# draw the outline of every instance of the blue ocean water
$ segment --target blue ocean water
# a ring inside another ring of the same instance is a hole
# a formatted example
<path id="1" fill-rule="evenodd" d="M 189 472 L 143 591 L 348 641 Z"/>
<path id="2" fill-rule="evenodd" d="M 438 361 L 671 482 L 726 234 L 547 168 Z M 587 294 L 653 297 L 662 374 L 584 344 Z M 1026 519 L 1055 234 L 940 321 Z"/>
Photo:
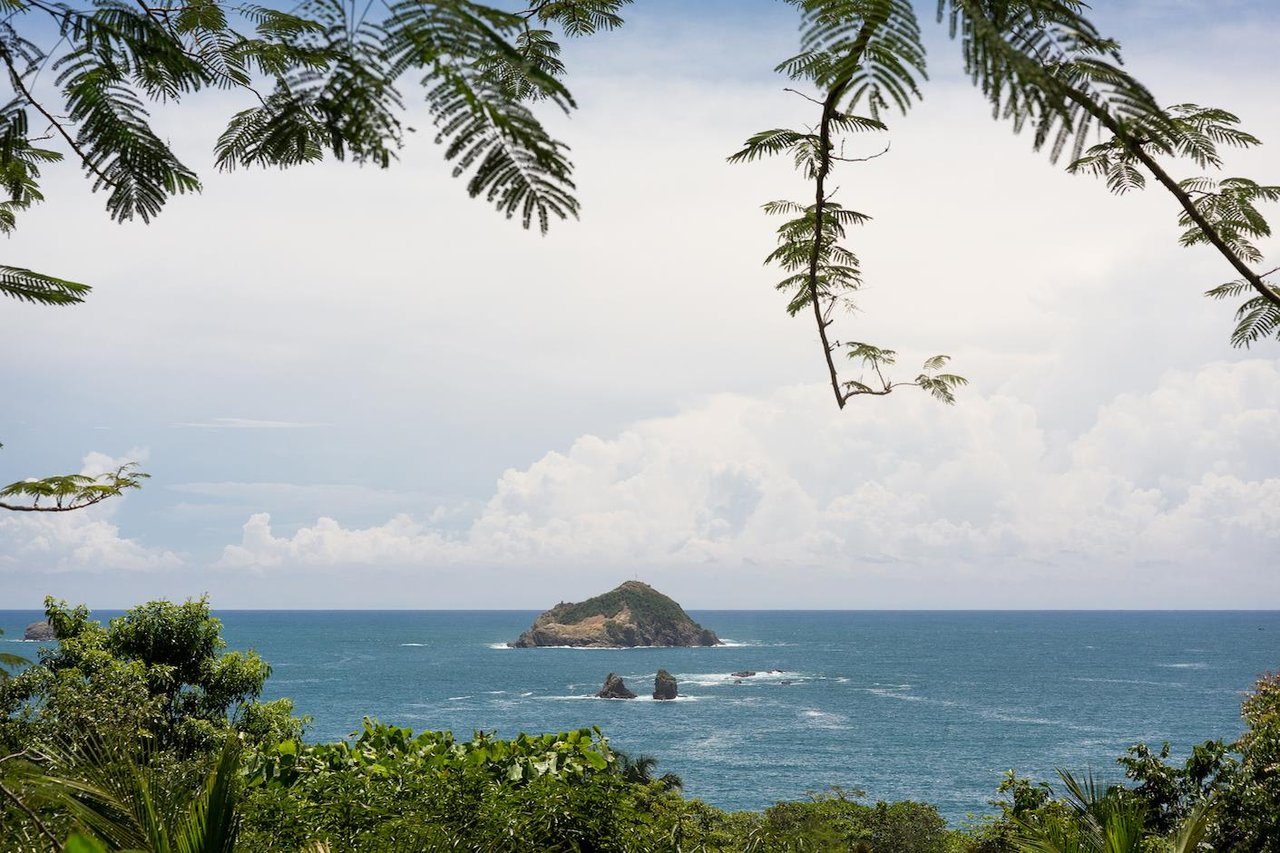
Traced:
<path id="1" fill-rule="evenodd" d="M 317 740 L 340 739 L 359 727 L 363 715 L 418 729 L 495 730 L 501 735 L 598 725 L 622 749 L 659 758 L 659 771 L 682 775 L 687 794 L 730 809 L 757 809 L 834 785 L 865 790 L 871 799 L 915 799 L 934 803 L 954 825 L 991 810 L 987 804 L 1006 769 L 1053 781 L 1058 767 L 1119 779 L 1115 758 L 1131 743 L 1170 741 L 1179 755 L 1208 738 L 1232 739 L 1240 733 L 1239 702 L 1258 676 L 1280 667 L 1280 612 L 856 612 L 696 611 L 692 616 L 730 642 L 718 648 L 599 650 L 504 648 L 533 621 L 535 611 L 223 611 L 224 635 L 231 648 L 253 648 L 274 666 L 265 698 L 287 696 L 315 720 L 308 736 Z M 611 670 L 646 698 L 659 667 L 676 674 L 682 698 L 674 702 L 599 700 L 590 697 Z M 11 642 L 39 612 L 0 611 L 0 625 Z M 762 673 L 739 682 L 728 674 L 741 669 Z M 5 649 L 23 653 L 34 648 L 5 643 Z"/>

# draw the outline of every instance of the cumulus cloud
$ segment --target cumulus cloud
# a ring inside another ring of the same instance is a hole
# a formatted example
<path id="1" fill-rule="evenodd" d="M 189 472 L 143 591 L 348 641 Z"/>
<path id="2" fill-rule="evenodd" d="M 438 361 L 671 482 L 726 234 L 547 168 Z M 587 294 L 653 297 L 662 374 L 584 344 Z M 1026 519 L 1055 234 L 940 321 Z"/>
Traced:
<path id="1" fill-rule="evenodd" d="M 28 574 L 58 572 L 76 572 L 151 571 L 177 568 L 183 565 L 183 559 L 170 550 L 150 548 L 134 539 L 122 537 L 119 527 L 111 520 L 126 497 L 118 497 L 85 509 L 68 512 L 46 513 L 13 512 L 0 514 L 0 570 Z M 134 448 L 118 458 L 95 450 L 84 457 L 80 473 L 93 476 L 115 471 L 128 462 L 145 462 L 149 454 L 145 448 Z"/>
<path id="2" fill-rule="evenodd" d="M 583 435 L 565 452 L 550 452 L 526 468 L 507 470 L 469 529 L 451 533 L 403 514 L 382 525 L 349 530 L 328 517 L 290 533 L 273 531 L 268 514 L 256 514 L 245 524 L 241 543 L 226 547 L 220 565 L 237 568 L 453 565 L 667 567 L 769 565 L 868 578 L 892 565 L 895 578 L 925 582 L 982 574 L 987 582 L 1026 572 L 1104 582 L 1133 566 L 1159 566 L 1162 574 L 1191 577 L 1211 571 L 1238 590 L 1269 572 L 1280 543 L 1273 521 L 1280 509 L 1280 365 L 1257 360 L 1168 373 L 1147 394 L 1125 394 L 1100 408 L 1091 426 L 1073 437 L 1050 433 L 1039 423 L 1034 407 L 1008 395 L 966 396 L 955 408 L 942 408 L 920 395 L 898 395 L 836 412 L 822 387 L 793 387 L 766 396 L 718 395 L 671 417 L 642 421 L 611 438 Z"/>

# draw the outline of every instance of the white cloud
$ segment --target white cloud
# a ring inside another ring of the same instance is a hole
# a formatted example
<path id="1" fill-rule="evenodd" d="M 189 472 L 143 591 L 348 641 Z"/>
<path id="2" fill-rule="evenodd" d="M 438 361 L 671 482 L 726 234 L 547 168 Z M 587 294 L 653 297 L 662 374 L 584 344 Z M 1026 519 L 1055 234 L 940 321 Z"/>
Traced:
<path id="1" fill-rule="evenodd" d="M 226 548 L 220 564 L 228 568 L 411 566 L 423 570 L 459 564 L 538 568 L 553 575 L 577 567 L 678 567 L 762 565 L 869 581 L 893 567 L 888 584 L 938 584 L 920 591 L 920 600 L 941 603 L 937 594 L 983 576 L 987 589 L 1020 576 L 1045 584 L 1038 598 L 1031 588 L 1012 598 L 1051 607 L 1065 603 L 1055 594 L 1070 583 L 1110 584 L 1124 602 L 1141 603 L 1149 565 L 1195 586 L 1207 572 L 1216 575 L 1220 595 L 1259 606 L 1258 590 L 1280 591 L 1270 577 L 1280 537 L 1272 522 L 1280 508 L 1280 467 L 1273 452 L 1280 427 L 1280 366 L 1274 361 L 1211 364 L 1194 373 L 1170 372 L 1149 393 L 1123 395 L 1102 408 L 1091 428 L 1070 440 L 1047 435 L 1030 406 L 1012 397 L 969 395 L 947 410 L 916 394 L 854 404 L 848 412 L 836 412 L 820 387 L 787 388 L 763 398 L 721 394 L 671 417 L 640 422 L 611 439 L 583 435 L 565 453 L 551 452 L 523 470 L 508 470 L 468 531 L 455 535 L 402 515 L 378 526 L 350 530 L 327 518 L 288 534 L 275 534 L 265 513 L 250 518 L 240 543 Z"/>

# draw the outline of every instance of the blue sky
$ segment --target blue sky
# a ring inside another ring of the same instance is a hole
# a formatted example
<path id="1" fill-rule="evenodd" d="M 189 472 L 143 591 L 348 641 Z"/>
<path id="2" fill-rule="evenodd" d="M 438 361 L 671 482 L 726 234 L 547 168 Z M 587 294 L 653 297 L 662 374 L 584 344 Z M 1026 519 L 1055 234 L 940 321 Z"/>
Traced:
<path id="1" fill-rule="evenodd" d="M 580 110 L 554 127 L 573 147 L 584 217 L 538 238 L 468 200 L 422 132 L 389 172 L 332 164 L 282 173 L 213 173 L 208 148 L 238 96 L 214 93 L 157 119 L 206 181 L 203 195 L 176 200 L 153 225 L 112 225 L 73 167 L 50 171 L 46 205 L 23 218 L 5 261 L 92 282 L 87 304 L 57 311 L 9 302 L 4 312 L 0 482 L 137 458 L 154 477 L 143 491 L 82 514 L 0 517 L 0 606 L 36 606 L 47 592 L 102 607 L 210 592 L 216 606 L 538 607 L 639 574 L 693 607 L 1279 607 L 1280 367 L 1274 342 L 1243 352 L 1229 349 L 1230 309 L 1198 295 L 1231 275 L 1210 251 L 1178 249 L 1174 209 L 1156 192 L 1116 200 L 1094 181 L 1064 175 L 997 121 L 959 73 L 958 50 L 925 15 L 932 72 L 922 105 L 890 126 L 891 154 L 839 176 L 843 202 L 875 217 L 849 241 L 864 263 L 869 288 L 839 334 L 900 349 L 907 365 L 944 351 L 973 383 L 953 409 L 904 393 L 835 410 L 810 325 L 787 317 L 763 261 L 774 229 L 758 205 L 807 192 L 783 163 L 730 166 L 723 161 L 754 130 L 812 121 L 809 106 L 770 71 L 796 44 L 792 13 L 780 3 L 642 1 L 630 9 L 627 29 L 569 46 L 566 57 Z M 1280 15 L 1271 4 L 1167 2 L 1108 5 L 1096 21 L 1123 40 L 1130 66 L 1165 102 L 1198 101 L 1232 109 L 1271 146 L 1231 157 L 1228 171 L 1274 182 L 1280 173 L 1280 124 L 1266 55 L 1280 32 Z"/>

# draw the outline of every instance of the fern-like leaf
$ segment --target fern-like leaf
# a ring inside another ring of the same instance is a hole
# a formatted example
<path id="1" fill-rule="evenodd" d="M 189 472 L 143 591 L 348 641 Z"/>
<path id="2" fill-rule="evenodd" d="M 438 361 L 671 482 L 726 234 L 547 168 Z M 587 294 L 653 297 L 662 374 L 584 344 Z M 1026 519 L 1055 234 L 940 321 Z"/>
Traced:
<path id="1" fill-rule="evenodd" d="M 142 488 L 142 481 L 151 476 L 138 470 L 137 463 L 130 462 L 97 477 L 81 474 L 61 475 L 39 479 L 18 481 L 0 489 L 0 498 L 17 498 L 20 502 L 0 501 L 0 509 L 33 512 L 61 512 L 81 509 L 122 494 L 125 490 Z"/>
<path id="2" fill-rule="evenodd" d="M 38 273 L 24 268 L 0 265 L 0 294 L 31 303 L 46 305 L 62 305 L 81 303 L 91 288 L 87 285 Z"/>

